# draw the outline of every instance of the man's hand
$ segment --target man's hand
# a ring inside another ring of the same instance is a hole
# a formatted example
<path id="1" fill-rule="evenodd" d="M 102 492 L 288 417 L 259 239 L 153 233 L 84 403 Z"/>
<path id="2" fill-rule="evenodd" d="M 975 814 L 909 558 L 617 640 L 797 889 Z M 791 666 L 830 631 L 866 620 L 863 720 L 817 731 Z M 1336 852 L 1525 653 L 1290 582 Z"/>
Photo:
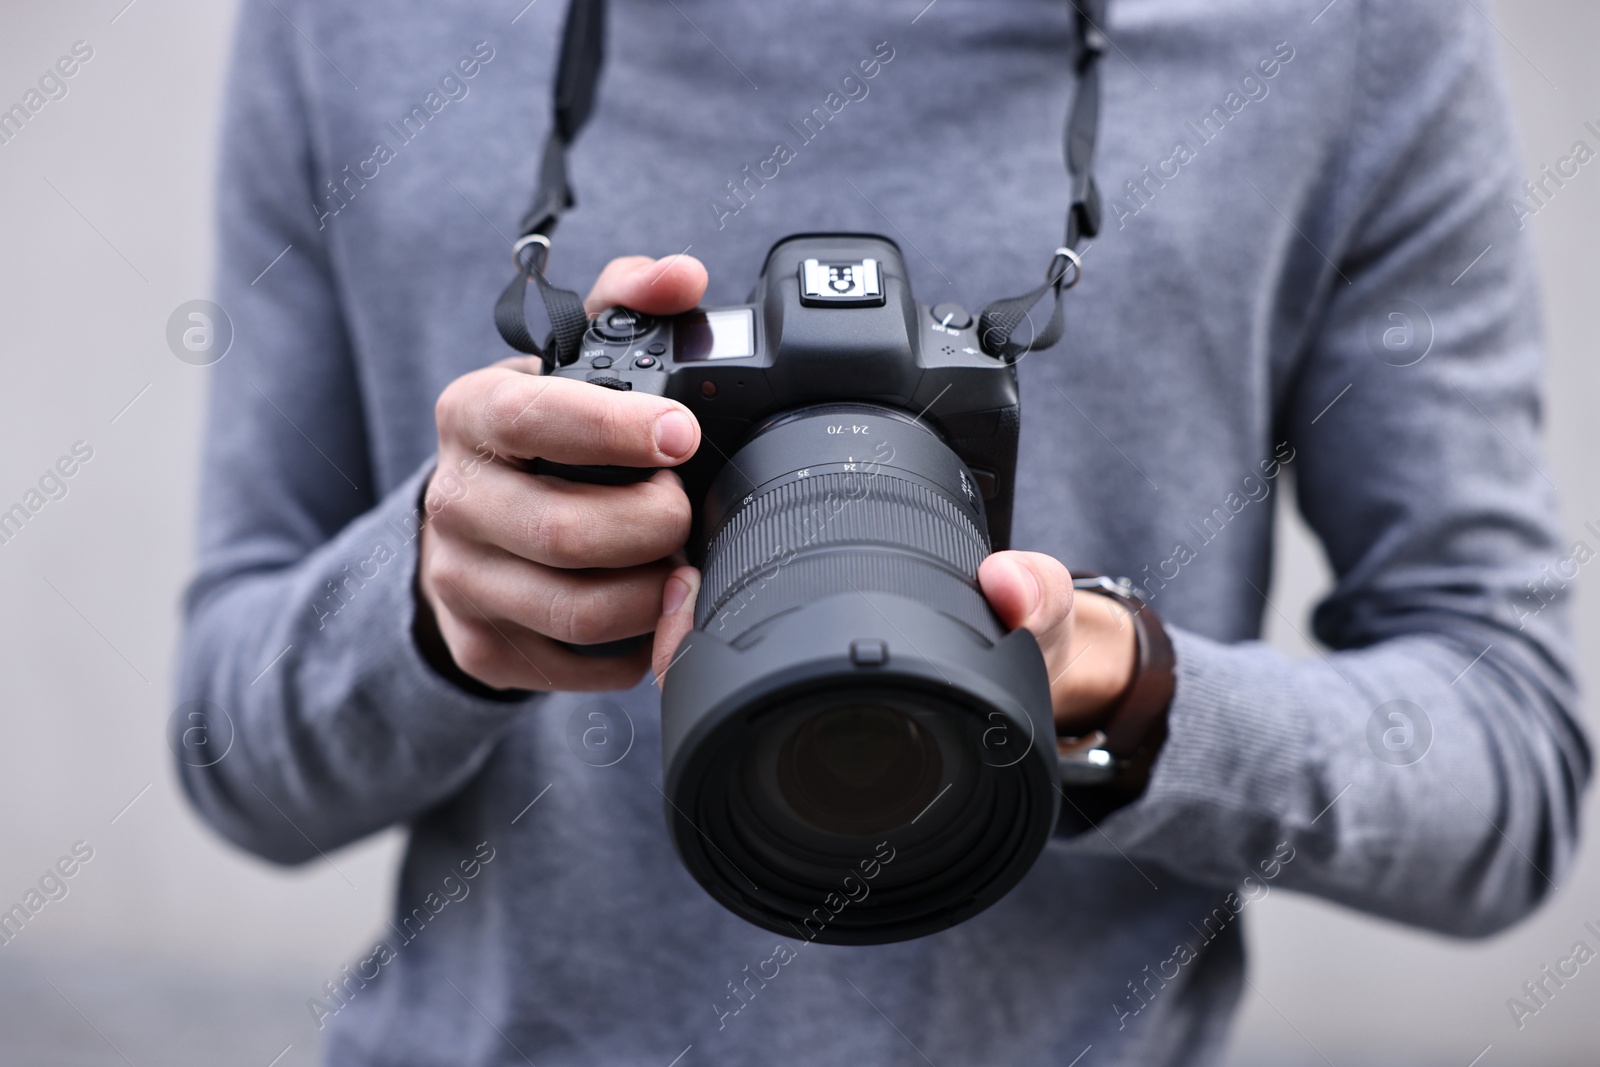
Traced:
<path id="1" fill-rule="evenodd" d="M 421 601 L 457 668 L 493 689 L 596 690 L 628 688 L 637 682 L 650 660 L 645 649 L 627 658 L 590 658 L 573 653 L 557 643 L 594 644 L 648 633 L 665 609 L 677 610 L 675 583 L 662 590 L 688 534 L 692 510 L 675 473 L 663 469 L 644 483 L 621 486 L 590 485 L 525 472 L 513 462 L 537 457 L 568 464 L 673 468 L 693 455 L 701 438 L 694 416 L 677 401 L 540 375 L 537 361 L 518 357 L 463 376 L 447 386 L 436 404 L 439 462 L 423 499 L 448 501 L 422 526 L 418 578 Z M 690 256 L 657 263 L 647 257 L 622 257 L 607 265 L 584 303 L 591 314 L 617 304 L 655 315 L 677 314 L 697 306 L 708 283 L 704 267 Z M 439 487 L 440 474 L 492 455 L 453 499 Z"/>
<path id="2" fill-rule="evenodd" d="M 1137 642 L 1127 609 L 1111 597 L 1090 593 L 1076 596 L 1068 570 L 1053 557 L 1037 552 L 1008 551 L 992 554 L 980 567 L 979 580 L 985 596 L 1007 629 L 1028 628 L 1039 642 L 1051 681 L 1052 700 L 1058 732 L 1070 736 L 1082 735 L 1126 689 L 1136 668 Z"/>

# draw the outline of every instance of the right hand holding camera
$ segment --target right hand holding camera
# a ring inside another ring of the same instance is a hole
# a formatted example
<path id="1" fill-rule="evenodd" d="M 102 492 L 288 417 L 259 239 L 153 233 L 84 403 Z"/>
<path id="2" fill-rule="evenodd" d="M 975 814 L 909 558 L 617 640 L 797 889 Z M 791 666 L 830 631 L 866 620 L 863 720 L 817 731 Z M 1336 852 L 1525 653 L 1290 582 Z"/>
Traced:
<path id="1" fill-rule="evenodd" d="M 585 657 L 562 646 L 596 644 L 651 632 L 662 614 L 664 586 L 669 617 L 686 612 L 698 585 L 697 571 L 678 565 L 691 523 L 691 506 L 672 468 L 692 456 L 700 443 L 700 429 L 687 407 L 666 398 L 598 388 L 587 383 L 539 375 L 539 361 L 519 357 L 461 376 L 446 388 L 435 405 L 439 463 L 423 499 L 433 496 L 439 471 L 455 471 L 463 459 L 491 454 L 461 495 L 433 514 L 422 528 L 418 576 L 419 611 L 428 611 L 456 668 L 493 689 L 608 690 L 632 687 L 650 663 L 650 648 L 619 658 Z M 678 256 L 663 264 L 647 257 L 623 257 L 609 263 L 584 302 L 590 314 L 617 304 L 655 315 L 673 315 L 695 308 L 708 285 L 705 267 L 692 257 Z M 664 468 L 646 481 L 630 485 L 593 485 L 528 473 L 517 463 L 537 458 L 573 465 L 615 465 Z"/>

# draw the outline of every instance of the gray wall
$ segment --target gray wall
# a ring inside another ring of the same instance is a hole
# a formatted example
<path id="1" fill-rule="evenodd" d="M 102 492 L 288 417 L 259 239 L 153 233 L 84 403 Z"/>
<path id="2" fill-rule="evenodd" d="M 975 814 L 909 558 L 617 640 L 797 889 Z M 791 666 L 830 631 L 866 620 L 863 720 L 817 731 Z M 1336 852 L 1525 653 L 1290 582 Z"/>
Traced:
<path id="1" fill-rule="evenodd" d="M 230 15 L 227 5 L 180 0 L 98 1 L 0 8 L 0 102 L 8 106 L 79 39 L 95 53 L 11 144 L 0 146 L 0 360 L 0 510 L 10 506 L 80 440 L 94 455 L 0 553 L 0 901 L 16 900 L 79 840 L 95 853 L 16 940 L 0 948 L 0 1060 L 36 1064 L 163 1063 L 287 1065 L 315 1063 L 316 1033 L 303 1003 L 376 929 L 391 891 L 397 840 L 391 833 L 303 871 L 280 872 L 225 848 L 191 816 L 176 788 L 164 739 L 180 585 L 188 565 L 205 370 L 175 360 L 164 337 L 175 307 L 206 294 L 214 130 Z M 1591 846 L 1552 904 L 1530 922 L 1488 943 L 1450 943 L 1279 892 L 1252 908 L 1252 983 L 1238 1027 L 1237 1064 L 1424 1063 L 1482 1065 L 1593 1063 L 1600 969 L 1588 968 L 1519 1033 L 1504 1002 L 1600 918 L 1600 854 Z M 1600 226 L 1600 173 L 1588 167 L 1532 224 L 1541 245 L 1552 358 L 1548 474 L 1562 487 L 1571 536 L 1600 517 L 1600 488 L 1588 464 L 1596 453 L 1593 271 Z M 1588 119 L 1600 120 L 1599 12 L 1580 0 L 1530 0 L 1496 7 L 1468 0 L 1498 26 L 1521 113 L 1528 172 L 1566 153 Z M 1298 625 L 1327 576 L 1319 551 L 1287 513 L 1273 598 Z M 1586 665 L 1600 653 L 1598 602 L 1580 592 L 1579 627 Z M 1311 654 L 1294 629 L 1274 618 L 1272 639 L 1297 654 Z"/>

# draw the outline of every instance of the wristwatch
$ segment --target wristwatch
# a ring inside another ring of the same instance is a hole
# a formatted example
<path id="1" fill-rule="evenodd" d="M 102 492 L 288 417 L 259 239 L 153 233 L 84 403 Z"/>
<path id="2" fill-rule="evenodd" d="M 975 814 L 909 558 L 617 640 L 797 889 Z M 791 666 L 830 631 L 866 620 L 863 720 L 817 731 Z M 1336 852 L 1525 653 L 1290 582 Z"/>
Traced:
<path id="1" fill-rule="evenodd" d="M 1147 784 L 1150 770 L 1166 736 L 1168 712 L 1175 689 L 1175 654 L 1164 625 L 1130 578 L 1095 575 L 1074 576 L 1074 590 L 1109 596 L 1126 606 L 1136 639 L 1136 663 L 1132 678 L 1120 696 L 1102 714 L 1094 729 L 1083 736 L 1057 738 L 1064 784 L 1096 786 L 1137 793 Z"/>

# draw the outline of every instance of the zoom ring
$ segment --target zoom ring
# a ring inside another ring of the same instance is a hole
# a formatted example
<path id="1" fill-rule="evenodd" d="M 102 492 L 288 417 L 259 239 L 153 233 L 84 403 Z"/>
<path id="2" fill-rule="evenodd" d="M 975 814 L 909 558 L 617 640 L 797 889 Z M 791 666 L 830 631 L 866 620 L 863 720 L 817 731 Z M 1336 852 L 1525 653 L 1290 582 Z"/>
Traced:
<path id="1" fill-rule="evenodd" d="M 987 537 L 949 498 L 919 483 L 879 471 L 869 473 L 837 472 L 795 479 L 751 496 L 718 533 L 706 554 L 705 587 L 695 624 L 729 641 L 782 611 L 840 592 L 885 592 L 911 597 L 964 622 L 992 641 L 1001 636 L 976 584 L 977 568 L 988 553 Z"/>

